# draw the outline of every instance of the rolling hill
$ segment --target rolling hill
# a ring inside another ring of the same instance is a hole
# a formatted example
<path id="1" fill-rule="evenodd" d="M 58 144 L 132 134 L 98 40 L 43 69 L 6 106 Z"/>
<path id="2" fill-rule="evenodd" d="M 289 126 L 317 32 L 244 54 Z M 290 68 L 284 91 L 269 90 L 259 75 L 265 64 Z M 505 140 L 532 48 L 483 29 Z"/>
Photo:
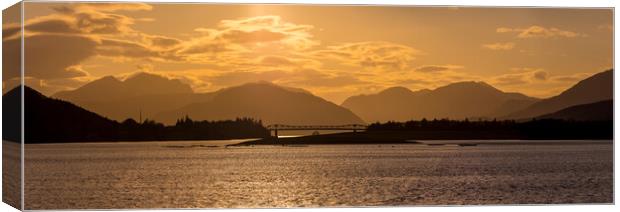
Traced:
<path id="1" fill-rule="evenodd" d="M 592 103 L 573 106 L 563 109 L 559 111 L 537 117 L 537 119 L 562 119 L 566 120 L 587 121 L 596 121 L 613 120 L 613 100 L 605 100 L 598 102 Z"/>
<path id="2" fill-rule="evenodd" d="M 558 95 L 547 99 L 544 99 L 523 109 L 502 117 L 504 119 L 522 119 L 531 118 L 554 112 L 573 106 L 592 103 L 606 100 L 613 99 L 613 69 L 602 72 L 596 74 L 579 82 L 570 88 Z"/>

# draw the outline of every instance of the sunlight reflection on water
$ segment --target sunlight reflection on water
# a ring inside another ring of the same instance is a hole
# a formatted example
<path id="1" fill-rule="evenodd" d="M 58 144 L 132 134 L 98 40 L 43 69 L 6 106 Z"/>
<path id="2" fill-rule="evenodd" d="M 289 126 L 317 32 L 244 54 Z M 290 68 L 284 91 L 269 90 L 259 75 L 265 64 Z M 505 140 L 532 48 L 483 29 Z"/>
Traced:
<path id="1" fill-rule="evenodd" d="M 228 141 L 211 142 L 170 142 L 43 144 L 26 145 L 26 209 L 131 208 L 212 208 L 358 206 L 381 206 L 447 204 L 500 204 L 535 203 L 612 202 L 613 156 L 611 143 L 580 145 L 483 145 L 468 147 L 412 145 L 321 145 L 302 147 L 264 146 L 240 147 L 223 147 Z"/>

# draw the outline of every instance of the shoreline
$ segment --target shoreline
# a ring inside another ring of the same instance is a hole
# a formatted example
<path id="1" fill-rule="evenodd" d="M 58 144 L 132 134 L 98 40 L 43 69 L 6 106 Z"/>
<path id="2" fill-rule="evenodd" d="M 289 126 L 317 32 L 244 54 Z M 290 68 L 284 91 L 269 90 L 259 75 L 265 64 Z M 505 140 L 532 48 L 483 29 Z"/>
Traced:
<path id="1" fill-rule="evenodd" d="M 230 139 L 194 139 L 196 140 L 188 139 L 181 139 L 175 140 L 171 139 L 167 140 L 162 139 L 162 140 L 118 140 L 117 141 L 111 140 L 107 140 L 85 141 L 63 141 L 33 142 L 26 142 L 23 144 L 78 144 L 82 143 L 86 144 L 91 143 L 102 143 L 100 144 L 107 143 L 144 143 L 167 142 L 203 142 L 226 141 L 239 140 L 241 142 L 246 142 L 252 140 L 260 140 L 265 138 L 234 138 Z M 1 141 L 10 143 L 21 144 L 18 142 L 4 139 Z M 242 140 L 247 140 L 245 141 L 241 141 Z"/>
<path id="2" fill-rule="evenodd" d="M 434 146 L 445 145 L 473 146 L 478 145 L 500 145 L 547 144 L 569 144 L 573 145 L 578 144 L 607 143 L 613 143 L 613 138 L 575 138 L 557 137 L 535 138 L 526 138 L 513 134 L 508 134 L 498 135 L 481 133 L 477 135 L 464 135 L 463 133 L 451 134 L 447 134 L 444 132 L 428 132 L 422 133 L 400 132 L 382 132 L 353 132 L 318 135 L 284 138 L 277 138 L 273 137 L 260 139 L 233 144 L 227 146 L 275 145 L 334 145 L 338 144 L 342 145 L 385 144 L 410 144 Z"/>
<path id="3" fill-rule="evenodd" d="M 226 145 L 227 146 L 271 145 L 312 145 L 353 144 L 426 144 L 433 145 L 432 142 L 447 141 L 443 145 L 472 143 L 466 141 L 477 141 L 474 143 L 487 145 L 496 144 L 507 145 L 525 143 L 522 141 L 537 141 L 536 144 L 550 143 L 555 144 L 559 141 L 567 141 L 565 143 L 575 144 L 569 141 L 579 141 L 584 144 L 585 140 L 596 141 L 604 141 L 609 140 L 613 142 L 614 138 L 609 138 L 605 136 L 595 137 L 572 137 L 557 135 L 542 137 L 525 136 L 515 132 L 509 131 L 404 131 L 363 131 L 361 132 L 349 132 L 315 135 L 310 135 L 295 137 L 289 137 L 245 138 L 201 139 L 180 139 L 174 140 L 166 139 L 158 140 L 154 139 L 144 140 L 96 140 L 86 141 L 82 140 L 78 141 L 35 141 L 25 142 L 25 144 L 48 144 L 91 143 L 131 143 L 154 142 L 202 142 L 239 140 L 239 143 Z M 3 142 L 21 143 L 3 139 Z M 524 142 L 531 145 L 534 142 Z M 553 140 L 557 142 L 548 142 Z"/>

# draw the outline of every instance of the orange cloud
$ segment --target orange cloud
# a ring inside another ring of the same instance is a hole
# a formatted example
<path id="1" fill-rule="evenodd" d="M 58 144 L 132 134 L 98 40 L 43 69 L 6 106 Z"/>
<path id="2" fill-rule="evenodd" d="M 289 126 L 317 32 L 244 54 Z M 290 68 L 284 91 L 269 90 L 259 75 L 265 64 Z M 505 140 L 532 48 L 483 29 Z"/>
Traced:
<path id="1" fill-rule="evenodd" d="M 546 28 L 542 26 L 535 25 L 525 28 L 509 28 L 505 27 L 497 28 L 495 32 L 502 33 L 517 33 L 517 38 L 551 38 L 560 37 L 567 38 L 584 37 L 588 35 L 580 33 L 574 32 L 553 27 Z"/>
<path id="2" fill-rule="evenodd" d="M 88 74 L 83 70 L 74 67 L 95 54 L 96 41 L 86 37 L 80 36 L 58 35 L 34 35 L 25 38 L 24 45 L 24 59 L 25 63 L 24 70 L 26 76 L 42 79 L 72 78 L 77 77 L 82 77 Z M 3 41 L 3 49 L 19 49 L 21 44 L 21 39 L 11 39 Z M 3 63 L 3 67 L 9 70 L 19 70 L 20 63 L 7 63 Z M 4 60 L 11 61 L 20 61 L 9 58 L 3 58 Z M 5 76 L 10 78 L 18 76 Z M 29 61 L 37 61 L 35 62 L 27 62 Z"/>
<path id="3" fill-rule="evenodd" d="M 238 43 L 242 44 L 247 43 L 259 43 L 279 41 L 285 38 L 286 34 L 278 32 L 269 31 L 269 30 L 262 29 L 255 31 L 249 31 L 249 32 L 237 30 L 232 30 L 222 34 L 221 38 L 228 40 L 234 43 Z"/>
<path id="4" fill-rule="evenodd" d="M 482 45 L 482 47 L 487 49 L 494 50 L 510 50 L 514 48 L 516 44 L 512 42 L 507 42 L 505 43 L 498 43 L 486 44 Z"/>
<path id="5" fill-rule="evenodd" d="M 112 58 L 116 58 L 143 59 L 148 59 L 164 61 L 178 61 L 183 59 L 173 51 L 162 51 L 155 49 L 143 44 L 135 42 L 123 40 L 107 39 L 103 39 L 99 41 L 99 44 L 96 49 L 96 53 L 99 55 Z"/>
<path id="6" fill-rule="evenodd" d="M 122 3 L 89 3 L 75 4 L 70 7 L 56 7 L 56 9 L 60 11 L 67 10 L 74 10 L 85 11 L 89 10 L 94 11 L 110 12 L 119 11 L 148 11 L 152 10 L 152 6 L 148 4 L 142 3 L 129 3 L 126 2 Z"/>
<path id="7" fill-rule="evenodd" d="M 182 58 L 176 55 L 174 48 L 182 42 L 178 39 L 164 36 L 152 35 L 138 32 L 130 27 L 134 24 L 134 19 L 124 15 L 115 14 L 109 12 L 124 10 L 128 11 L 145 10 L 150 10 L 151 6 L 144 4 L 104 4 L 72 4 L 68 6 L 60 6 L 52 8 L 58 13 L 45 16 L 39 16 L 26 20 L 24 26 L 26 39 L 35 36 L 64 36 L 64 38 L 87 39 L 96 42 L 95 51 L 89 53 L 86 57 L 97 55 L 118 59 L 130 59 L 134 58 L 141 59 L 168 60 L 181 60 Z M 3 28 L 4 33 L 9 32 L 8 38 L 5 34 L 4 40 L 16 38 L 14 34 L 18 32 L 13 25 L 8 25 Z M 64 48 L 67 49 L 72 49 L 71 45 Z M 29 45 L 46 45 L 41 43 Z"/>
<path id="8" fill-rule="evenodd" d="M 369 68 L 375 68 L 387 70 L 403 70 L 409 68 L 416 55 L 421 55 L 421 51 L 408 46 L 404 45 L 381 41 L 374 41 L 368 42 L 347 43 L 339 45 L 329 46 L 322 50 L 315 51 L 313 55 L 319 58 L 336 60 L 344 64 Z"/>
<path id="9" fill-rule="evenodd" d="M 425 66 L 420 66 L 415 69 L 415 71 L 431 73 L 429 72 L 438 72 L 450 70 L 459 69 L 465 68 L 463 66 L 453 65 L 423 65 Z"/>
<path id="10" fill-rule="evenodd" d="M 144 4 L 68 4 L 51 8 L 56 12 L 49 15 L 35 17 L 27 19 L 24 23 L 26 74 L 34 82 L 38 80 L 38 85 L 52 89 L 59 86 L 53 82 L 69 82 L 66 80 L 72 79 L 76 82 L 84 82 L 89 74 L 87 69 L 82 68 L 81 63 L 95 56 L 102 56 L 117 59 L 121 58 L 129 59 L 166 60 L 180 60 L 171 49 L 181 41 L 162 36 L 144 34 L 131 28 L 135 20 L 129 16 L 111 13 L 115 11 L 126 11 L 151 10 L 152 6 Z M 5 24 L 3 28 L 3 40 L 4 46 L 18 45 L 20 41 L 20 26 L 16 24 Z"/>
<path id="11" fill-rule="evenodd" d="M 490 80 L 497 85 L 518 85 L 529 84 L 538 81 L 546 81 L 549 77 L 549 73 L 542 69 L 532 69 L 526 68 L 521 70 L 527 70 L 524 72 L 515 73 L 500 75 L 495 77 Z"/>
<path id="12" fill-rule="evenodd" d="M 216 28 L 197 28 L 193 31 L 200 33 L 198 36 L 190 40 L 182 42 L 181 47 L 178 53 L 191 62 L 217 64 L 223 66 L 241 66 L 260 65 L 260 63 L 248 63 L 259 57 L 266 55 L 270 55 L 284 57 L 290 57 L 312 47 L 319 45 L 319 42 L 313 39 L 310 31 L 314 27 L 309 25 L 297 24 L 284 21 L 278 16 L 259 16 L 228 20 L 223 20 L 219 22 Z"/>
<path id="13" fill-rule="evenodd" d="M 313 40 L 310 32 L 314 27 L 310 25 L 297 24 L 283 21 L 280 16 L 258 16 L 254 17 L 243 18 L 232 20 L 223 20 L 218 24 L 219 30 L 206 30 L 220 34 L 218 36 L 229 40 L 243 43 L 248 42 L 254 43 L 278 41 L 290 47 L 300 50 L 309 48 L 318 45 L 318 41 Z"/>
<path id="14" fill-rule="evenodd" d="M 171 48 L 181 44 L 182 41 L 178 39 L 164 36 L 154 35 L 150 35 L 152 36 L 146 36 L 147 40 L 152 46 L 164 49 Z"/>

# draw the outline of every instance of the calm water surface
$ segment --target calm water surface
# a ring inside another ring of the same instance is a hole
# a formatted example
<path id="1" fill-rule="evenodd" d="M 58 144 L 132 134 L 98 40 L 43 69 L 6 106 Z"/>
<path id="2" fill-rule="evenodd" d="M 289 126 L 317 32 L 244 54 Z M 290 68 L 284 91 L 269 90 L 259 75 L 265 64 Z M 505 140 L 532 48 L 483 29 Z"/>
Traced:
<path id="1" fill-rule="evenodd" d="M 301 147 L 279 146 L 223 147 L 231 141 L 203 142 L 80 143 L 70 144 L 26 144 L 25 181 L 26 209 L 150 208 L 212 208 L 382 206 L 465 204 L 571 203 L 609 203 L 613 201 L 613 154 L 611 141 L 586 144 L 552 145 L 483 145 L 463 147 L 454 146 L 398 145 L 321 145 Z"/>

